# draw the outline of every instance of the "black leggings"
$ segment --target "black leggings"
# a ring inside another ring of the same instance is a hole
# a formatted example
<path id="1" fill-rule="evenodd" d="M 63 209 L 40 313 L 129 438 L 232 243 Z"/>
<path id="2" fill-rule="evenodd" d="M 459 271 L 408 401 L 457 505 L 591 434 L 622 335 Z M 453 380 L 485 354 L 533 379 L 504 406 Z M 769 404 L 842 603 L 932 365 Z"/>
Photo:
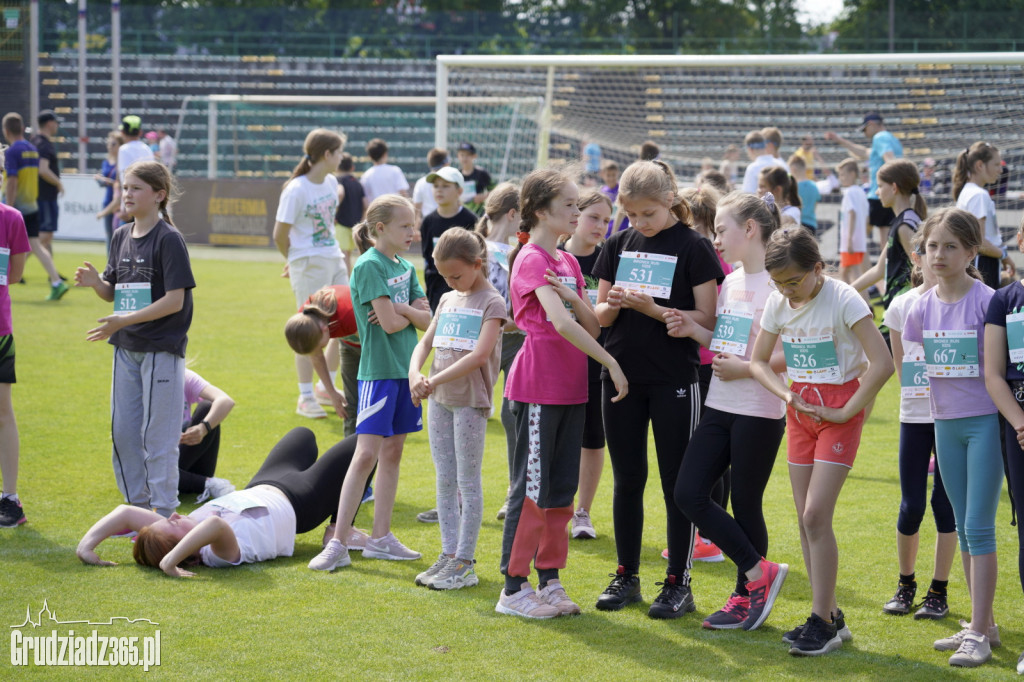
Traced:
<path id="1" fill-rule="evenodd" d="M 768 551 L 768 535 L 762 507 L 764 491 L 769 480 L 785 429 L 785 418 L 773 419 L 733 414 L 707 407 L 704 416 L 690 440 L 674 490 L 675 501 L 701 530 L 702 535 L 716 544 L 737 566 L 737 592 L 745 594 L 745 572 L 753 568 Z M 711 492 L 715 484 L 731 464 L 733 472 L 732 518 L 712 497 Z"/>
<path id="2" fill-rule="evenodd" d="M 928 467 L 935 444 L 934 424 L 930 423 L 906 423 L 900 422 L 899 463 L 901 498 L 897 527 L 899 533 L 909 536 L 918 533 L 926 511 Z M 952 508 L 943 486 L 939 467 L 935 466 L 931 504 L 938 533 L 956 532 L 956 524 Z"/>
<path id="3" fill-rule="evenodd" d="M 653 431 L 664 499 L 666 507 L 669 557 L 668 574 L 679 577 L 685 584 L 689 583 L 690 558 L 694 540 L 694 526 L 674 501 L 674 487 L 690 437 L 698 421 L 699 403 L 699 385 L 695 383 L 681 387 L 662 385 L 631 385 L 627 397 L 613 404 L 610 399 L 617 393 L 611 381 L 606 378 L 603 382 L 603 412 L 608 452 L 614 475 L 613 514 L 616 547 L 619 564 L 629 573 L 638 573 L 644 520 L 644 492 L 648 475 L 647 443 L 649 422 Z"/>
<path id="4" fill-rule="evenodd" d="M 178 489 L 179 493 L 191 493 L 198 494 L 204 492 L 207 479 L 214 476 L 217 463 L 221 430 L 219 425 L 203 437 L 200 443 L 193 445 L 179 445 L 179 478 Z M 199 425 L 207 416 L 212 405 L 210 401 L 203 400 L 199 402 L 192 416 L 188 427 Z"/>
<path id="5" fill-rule="evenodd" d="M 1015 431 L 1007 422 L 1004 427 L 1004 442 L 1007 454 L 1006 467 L 1009 490 L 1015 509 L 1019 509 L 1024 489 L 1024 452 L 1018 443 Z M 1021 519 L 1016 518 L 1016 527 L 1018 538 L 1018 572 L 1022 590 L 1024 590 L 1024 523 Z"/>
<path id="6" fill-rule="evenodd" d="M 731 487 L 731 470 L 728 466 L 719 480 L 715 484 L 711 492 L 711 499 L 723 509 L 727 508 Z M 703 418 L 706 411 L 706 402 L 709 392 L 711 379 L 713 375 L 713 368 L 711 364 L 701 364 L 698 369 L 701 400 L 700 417 Z"/>
<path id="7" fill-rule="evenodd" d="M 273 448 L 256 474 L 245 488 L 251 488 L 258 485 L 270 485 L 282 491 L 292 504 L 296 517 L 296 533 L 301 534 L 314 529 L 328 519 L 335 523 L 341 489 L 355 451 L 357 436 L 351 435 L 330 448 L 318 459 L 315 435 L 308 428 L 297 427 L 284 436 Z"/>

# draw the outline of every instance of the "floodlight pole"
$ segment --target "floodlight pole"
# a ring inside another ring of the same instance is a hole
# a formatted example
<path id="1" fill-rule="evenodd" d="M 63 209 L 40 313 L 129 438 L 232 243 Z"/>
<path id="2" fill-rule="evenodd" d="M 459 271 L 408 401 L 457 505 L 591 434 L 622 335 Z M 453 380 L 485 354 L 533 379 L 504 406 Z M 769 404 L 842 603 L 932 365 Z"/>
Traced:
<path id="1" fill-rule="evenodd" d="M 87 167 L 87 149 L 88 137 L 86 127 L 86 114 L 87 110 L 86 89 L 87 54 L 86 50 L 87 32 L 87 0 L 79 0 L 78 7 L 78 112 L 77 120 L 78 130 L 78 173 L 85 174 Z"/>
<path id="2" fill-rule="evenodd" d="M 111 100 L 112 122 L 114 130 L 121 128 L 121 18 L 120 11 L 121 7 L 120 0 L 111 0 Z"/>
<path id="3" fill-rule="evenodd" d="M 40 95 L 39 64 L 40 38 L 40 21 L 39 0 L 31 0 L 29 20 L 29 74 L 30 121 L 37 121 L 40 109 L 39 103 Z"/>

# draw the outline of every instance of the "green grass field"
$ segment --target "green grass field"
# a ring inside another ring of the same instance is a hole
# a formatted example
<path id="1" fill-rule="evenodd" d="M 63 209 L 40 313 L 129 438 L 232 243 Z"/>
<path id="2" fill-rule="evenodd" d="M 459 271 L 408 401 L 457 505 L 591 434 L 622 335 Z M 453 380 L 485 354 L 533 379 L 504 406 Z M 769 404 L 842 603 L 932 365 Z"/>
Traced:
<path id="1" fill-rule="evenodd" d="M 35 259 L 25 269 L 29 284 L 12 287 L 19 381 L 13 394 L 21 435 L 21 493 L 29 523 L 0 531 L 0 623 L 16 626 L 46 602 L 60 620 L 104 620 L 116 616 L 150 619 L 161 632 L 161 666 L 148 674 L 178 678 L 285 679 L 313 673 L 330 678 L 731 679 L 741 677 L 934 679 L 944 675 L 973 679 L 1010 678 L 1024 643 L 1024 622 L 1016 564 L 1017 543 L 1005 491 L 999 513 L 1000 578 L 995 606 L 1004 644 L 991 663 L 975 671 L 952 670 L 931 642 L 958 629 L 956 619 L 970 616 L 959 560 L 950 582 L 951 617 L 937 623 L 885 616 L 880 607 L 893 593 L 897 571 L 894 536 L 899 493 L 896 457 L 898 436 L 897 387 L 890 381 L 880 396 L 837 510 L 836 528 L 840 546 L 839 600 L 855 638 L 839 652 L 816 660 L 790 657 L 780 635 L 806 618 L 811 604 L 784 458 L 780 455 L 765 498 L 774 560 L 790 563 L 791 572 L 772 616 L 759 631 L 706 631 L 699 626 L 704 616 L 720 607 L 730 593 L 736 570 L 731 563 L 697 564 L 692 573 L 697 612 L 673 621 L 650 620 L 645 612 L 663 575 L 664 514 L 652 451 L 641 574 L 645 603 L 617 613 L 599 612 L 592 606 L 617 564 L 611 530 L 611 471 L 607 466 L 593 514 L 598 540 L 572 541 L 563 583 L 585 611 L 581 617 L 531 623 L 493 612 L 502 581 L 498 571 L 501 525 L 493 516 L 503 500 L 507 471 L 500 420 L 490 420 L 484 472 L 486 512 L 478 550 L 480 585 L 449 594 L 414 586 L 413 576 L 431 563 L 439 548 L 439 527 L 415 522 L 415 513 L 433 506 L 434 476 L 425 433 L 413 434 L 407 443 L 394 520 L 395 534 L 425 557 L 412 563 L 354 559 L 351 566 L 326 575 L 308 570 L 305 564 L 319 551 L 320 530 L 298 537 L 294 557 L 230 570 L 199 568 L 194 580 L 172 580 L 156 570 L 134 566 L 127 540 L 109 540 L 98 548 L 101 556 L 121 563 L 107 569 L 79 564 L 73 549 L 90 524 L 120 502 L 111 469 L 109 435 L 110 345 L 85 341 L 85 331 L 110 308 L 89 290 L 71 290 L 60 303 L 45 303 L 45 276 Z M 224 425 L 218 474 L 242 487 L 278 438 L 297 425 L 314 429 L 322 450 L 343 436 L 340 419 L 309 421 L 295 415 L 295 366 L 280 329 L 293 308 L 292 293 L 276 259 L 226 259 L 243 252 L 197 250 L 193 266 L 198 285 L 188 353 L 196 370 L 235 398 L 237 406 Z M 33 674 L 78 678 L 88 673 L 142 675 L 142 671 L 16 668 L 3 651 L 0 678 Z M 57 265 L 67 276 L 86 257 L 102 267 L 101 248 L 57 242 Z M 934 525 L 925 519 L 917 574 L 923 593 L 931 574 Z M 100 634 L 151 636 L 155 625 L 97 625 Z M 358 525 L 370 526 L 371 504 L 361 509 Z M 84 633 L 91 626 L 52 626 Z M 49 634 L 46 625 L 25 634 Z M 188 495 L 181 511 L 195 508 Z"/>

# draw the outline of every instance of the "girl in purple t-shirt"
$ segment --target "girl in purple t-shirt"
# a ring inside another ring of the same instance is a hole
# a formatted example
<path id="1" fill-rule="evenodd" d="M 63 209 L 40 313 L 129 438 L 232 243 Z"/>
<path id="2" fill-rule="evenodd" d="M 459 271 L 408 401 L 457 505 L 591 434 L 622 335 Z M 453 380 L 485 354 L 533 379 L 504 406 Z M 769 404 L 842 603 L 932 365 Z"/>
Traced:
<path id="1" fill-rule="evenodd" d="M 972 667 L 986 663 L 991 657 L 991 644 L 999 645 L 998 630 L 994 623 L 993 604 L 997 573 L 995 519 L 1003 478 L 1003 469 L 999 442 L 997 410 L 986 390 L 986 379 L 981 369 L 985 361 L 985 315 L 994 291 L 983 283 L 973 264 L 982 240 L 980 225 L 974 216 L 960 209 L 948 208 L 934 213 L 922 226 L 926 260 L 937 280 L 936 287 L 923 294 L 910 310 L 903 331 L 903 339 L 924 344 L 939 468 L 955 517 L 965 575 L 969 579 L 972 609 L 970 622 L 963 630 L 933 643 L 937 651 L 956 650 L 949 660 L 950 665 Z"/>
<path id="2" fill-rule="evenodd" d="M 559 583 L 559 570 L 565 566 L 568 549 L 567 525 L 573 514 L 573 500 L 577 487 L 585 408 L 588 398 L 586 355 L 591 356 L 607 368 L 619 400 L 627 394 L 627 382 L 619 365 L 595 340 L 600 330 L 597 318 L 585 294 L 583 275 L 574 256 L 557 248 L 558 237 L 574 233 L 579 216 L 577 187 L 569 175 L 554 168 L 534 171 L 525 178 L 520 195 L 522 221 L 518 235 L 520 245 L 509 254 L 511 298 L 515 324 L 528 335 L 511 368 L 505 390 L 516 421 L 516 446 L 511 463 L 511 484 L 503 534 L 501 568 L 506 582 L 495 611 L 530 618 L 546 618 L 581 612 Z M 538 572 L 540 592 L 534 592 L 528 581 L 531 560 Z"/>

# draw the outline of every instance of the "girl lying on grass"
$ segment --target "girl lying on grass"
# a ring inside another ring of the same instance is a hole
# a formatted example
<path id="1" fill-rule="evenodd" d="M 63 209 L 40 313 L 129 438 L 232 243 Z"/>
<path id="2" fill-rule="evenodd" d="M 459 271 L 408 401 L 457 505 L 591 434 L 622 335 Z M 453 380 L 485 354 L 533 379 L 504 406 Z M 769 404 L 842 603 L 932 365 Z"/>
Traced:
<path id="1" fill-rule="evenodd" d="M 313 530 L 330 517 L 327 534 L 332 536 L 339 495 L 355 449 L 356 437 L 352 436 L 334 445 L 318 459 L 315 435 L 307 428 L 294 428 L 274 447 L 255 476 L 244 489 L 210 501 L 186 516 L 173 513 L 168 519 L 150 510 L 121 504 L 91 527 L 79 544 L 75 553 L 84 564 L 115 565 L 99 558 L 94 549 L 103 541 L 127 528 L 138 532 L 133 549 L 134 560 L 141 565 L 158 567 L 171 577 L 191 577 L 195 574 L 181 567 L 202 564 L 212 567 L 229 567 L 292 555 L 296 535 Z"/>

